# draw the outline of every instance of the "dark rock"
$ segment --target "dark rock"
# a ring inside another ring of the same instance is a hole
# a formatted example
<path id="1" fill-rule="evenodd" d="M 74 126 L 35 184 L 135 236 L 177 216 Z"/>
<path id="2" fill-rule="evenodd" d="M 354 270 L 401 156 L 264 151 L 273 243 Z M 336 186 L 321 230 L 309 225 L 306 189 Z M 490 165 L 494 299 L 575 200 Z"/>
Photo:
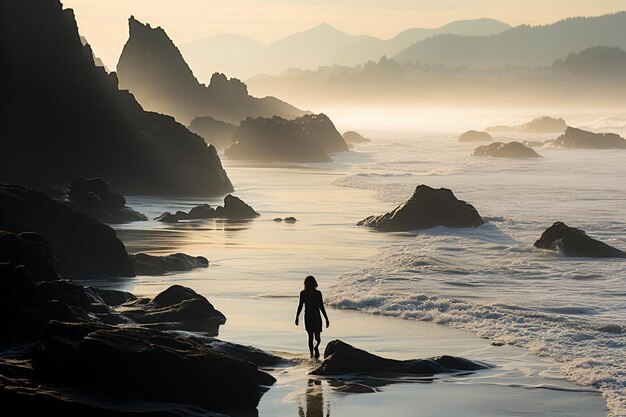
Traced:
<path id="1" fill-rule="evenodd" d="M 284 222 L 289 223 L 294 223 L 298 220 L 294 217 L 286 217 L 285 219 L 284 217 Z"/>
<path id="2" fill-rule="evenodd" d="M 130 17 L 129 22 L 129 38 L 124 47 L 117 66 L 117 70 L 121 88 L 129 89 L 145 108 L 171 115 L 186 123 L 198 116 L 208 116 L 230 123 L 237 124 L 246 117 L 270 117 L 276 115 L 288 118 L 301 116 L 306 113 L 274 97 L 256 98 L 249 95 L 246 84 L 237 79 L 228 79 L 224 74 L 214 73 L 208 86 L 199 83 L 177 48 L 162 28 L 153 28 Z"/>
<path id="3" fill-rule="evenodd" d="M 135 273 L 138 275 L 160 275 L 175 272 L 188 271 L 199 268 L 206 268 L 210 265 L 208 261 L 205 257 L 199 256 L 195 257 L 181 253 L 177 253 L 164 256 L 156 256 L 143 253 L 139 253 L 130 256 L 135 260 Z"/>
<path id="4" fill-rule="evenodd" d="M 621 258 L 626 258 L 626 252 L 620 250 L 590 237 L 582 230 L 568 226 L 561 222 L 556 222 L 542 233 L 541 237 L 533 245 L 538 248 L 553 250 L 560 250 L 564 255 L 572 257 L 585 257 L 606 258 L 608 257 Z"/>
<path id="5" fill-rule="evenodd" d="M 342 134 L 345 141 L 349 144 L 357 144 L 366 143 L 371 141 L 370 139 L 363 136 L 357 132 L 353 131 L 347 131 Z"/>
<path id="6" fill-rule="evenodd" d="M 473 206 L 456 198 L 451 190 L 443 188 L 434 189 L 425 185 L 419 185 L 410 199 L 390 212 L 379 216 L 371 216 L 359 222 L 358 225 L 372 227 L 384 231 L 404 231 L 420 229 L 426 229 L 437 226 L 443 226 L 455 228 L 464 227 L 474 227 L 482 225 L 484 221 Z"/>
<path id="7" fill-rule="evenodd" d="M 137 300 L 137 298 L 132 294 L 128 292 L 122 291 L 105 289 L 95 288 L 91 288 L 104 303 L 109 306 L 114 307 L 120 306 L 120 305 Z"/>
<path id="8" fill-rule="evenodd" d="M 459 141 L 464 142 L 489 141 L 493 141 L 493 139 L 489 133 L 471 130 L 465 132 L 459 136 Z"/>
<path id="9" fill-rule="evenodd" d="M 314 375 L 328 376 L 350 374 L 365 374 L 373 376 L 383 374 L 435 375 L 441 373 L 448 373 L 460 371 L 475 371 L 492 367 L 486 363 L 472 361 L 464 358 L 444 355 L 435 358 L 425 359 L 395 360 L 384 358 L 354 347 L 340 340 L 333 340 L 327 344 L 324 354 L 324 361 L 321 366 L 312 372 Z"/>
<path id="10" fill-rule="evenodd" d="M 483 157 L 512 158 L 536 158 L 541 157 L 537 152 L 521 143 L 515 141 L 507 143 L 495 142 L 491 144 L 478 147 L 473 151 L 472 156 Z"/>
<path id="11" fill-rule="evenodd" d="M 23 232 L 18 235 L 13 233 L 0 230 L 0 262 L 11 262 L 17 265 L 23 265 L 29 269 L 39 280 L 54 280 L 59 278 L 59 264 L 50 247 L 45 238 L 41 235 L 31 232 Z"/>
<path id="12" fill-rule="evenodd" d="M 153 401 L 191 405 L 210 410 L 231 409 L 255 409 L 260 398 L 259 380 L 274 381 L 271 377 L 257 370 L 256 366 L 219 352 L 195 341 L 154 330 L 128 327 L 121 328 L 52 322 L 47 327 L 41 340 L 33 350 L 33 367 L 38 375 L 49 380 L 94 390 L 102 394 L 134 401 Z"/>
<path id="13" fill-rule="evenodd" d="M 146 216 L 126 206 L 126 200 L 121 194 L 111 191 L 109 183 L 100 178 L 80 178 L 72 180 L 68 194 L 70 206 L 75 209 L 91 216 L 101 222 L 113 224 L 147 220 Z"/>
<path id="14" fill-rule="evenodd" d="M 283 219 L 281 218 L 274 218 L 273 221 L 276 222 L 283 222 Z"/>
<path id="15" fill-rule="evenodd" d="M 179 217 L 169 212 L 166 212 L 161 215 L 155 218 L 155 220 L 166 223 L 178 223 L 179 219 Z"/>
<path id="16" fill-rule="evenodd" d="M 271 162 L 327 162 L 332 161 L 321 144 L 311 140 L 298 123 L 275 116 L 271 118 L 247 118 L 242 121 L 234 137 L 234 144 L 224 152 L 230 159 L 257 160 Z"/>
<path id="17" fill-rule="evenodd" d="M 561 133 L 565 131 L 567 127 L 565 120 L 561 118 L 555 118 L 544 116 L 539 118 L 533 119 L 532 121 L 516 126 L 494 126 L 486 128 L 486 131 L 492 133 L 530 133 L 534 134 L 557 133 Z"/>
<path id="18" fill-rule="evenodd" d="M 216 212 L 216 217 L 222 218 L 239 219 L 248 219 L 253 218 L 260 215 L 250 206 L 238 198 L 229 194 L 224 199 L 224 206 L 217 207 Z"/>
<path id="19" fill-rule="evenodd" d="M 238 128 L 238 125 L 233 124 L 217 120 L 209 116 L 208 116 L 194 118 L 188 128 L 193 132 L 203 137 L 206 143 L 214 145 L 218 149 L 223 149 L 232 145 L 234 135 Z"/>
<path id="20" fill-rule="evenodd" d="M 216 214 L 215 210 L 207 204 L 203 204 L 192 208 L 186 216 L 186 218 L 191 220 L 194 219 L 202 219 L 215 218 Z"/>
<path id="21" fill-rule="evenodd" d="M 584 149 L 626 149 L 626 139 L 614 133 L 594 133 L 571 127 L 567 127 L 564 134 L 553 140 L 545 142 L 545 145 L 556 147 Z"/>
<path id="22" fill-rule="evenodd" d="M 35 232 L 44 235 L 59 263 L 59 271 L 63 276 L 72 278 L 77 277 L 85 278 L 134 276 L 134 263 L 128 255 L 123 244 L 117 237 L 113 229 L 48 197 L 41 193 L 25 187 L 16 185 L 0 185 L 0 230 L 6 230 L 14 233 Z"/>
<path id="23" fill-rule="evenodd" d="M 350 150 L 347 144 L 329 117 L 322 113 L 318 114 L 307 114 L 292 121 L 301 127 L 310 141 L 318 144 L 328 153 L 342 152 Z"/>
<path id="24" fill-rule="evenodd" d="M 204 342 L 215 350 L 254 364 L 260 367 L 269 367 L 274 366 L 284 361 L 284 359 L 278 356 L 254 347 L 222 341 L 222 340 L 212 338 Z"/>
<path id="25" fill-rule="evenodd" d="M 0 181 L 40 186 L 63 184 L 77 177 L 102 177 L 112 182 L 123 193 L 159 195 L 220 195 L 233 190 L 215 149 L 169 116 L 145 111 L 128 91 L 119 91 L 117 75 L 95 65 L 90 45 L 82 45 L 72 9 L 63 10 L 60 0 L 25 0 L 2 2 L 0 8 L 0 37 L 3 41 L 0 56 L 3 70 L 0 79 L 1 102 L 0 123 Z"/>

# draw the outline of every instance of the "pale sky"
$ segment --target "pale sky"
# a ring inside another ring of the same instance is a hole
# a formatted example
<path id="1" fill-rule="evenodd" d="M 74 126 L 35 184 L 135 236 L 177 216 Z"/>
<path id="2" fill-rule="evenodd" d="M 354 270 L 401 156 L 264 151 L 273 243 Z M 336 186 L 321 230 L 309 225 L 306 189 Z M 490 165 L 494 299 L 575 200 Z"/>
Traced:
<path id="1" fill-rule="evenodd" d="M 221 0 L 61 0 L 65 7 L 75 10 L 81 34 L 87 38 L 96 52 L 110 69 L 114 69 L 123 46 L 128 36 L 127 19 L 132 14 L 142 22 L 163 27 L 171 38 L 178 44 L 222 33 L 236 33 L 267 43 L 274 41 L 292 33 L 304 30 L 325 22 L 351 34 L 365 34 L 388 39 L 402 30 L 413 27 L 437 27 L 455 20 L 487 17 L 501 20 L 512 25 L 527 24 L 536 25 L 550 23 L 569 16 L 596 15 L 626 10 L 626 0 Z"/>

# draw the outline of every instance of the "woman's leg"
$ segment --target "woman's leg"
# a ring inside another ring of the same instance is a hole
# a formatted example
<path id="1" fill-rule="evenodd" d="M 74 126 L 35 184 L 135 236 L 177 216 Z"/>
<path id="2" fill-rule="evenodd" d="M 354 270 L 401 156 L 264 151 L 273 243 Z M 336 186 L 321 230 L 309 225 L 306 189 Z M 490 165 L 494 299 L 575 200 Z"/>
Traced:
<path id="1" fill-rule="evenodd" d="M 314 352 L 313 341 L 314 336 L 313 332 L 309 331 L 308 332 L 308 345 L 310 353 L 310 357 L 312 357 L 314 356 Z"/>
<path id="2" fill-rule="evenodd" d="M 315 337 L 316 343 L 314 349 L 315 353 L 315 357 L 316 359 L 320 357 L 319 348 L 319 346 L 321 342 L 321 333 L 319 332 L 315 332 Z"/>

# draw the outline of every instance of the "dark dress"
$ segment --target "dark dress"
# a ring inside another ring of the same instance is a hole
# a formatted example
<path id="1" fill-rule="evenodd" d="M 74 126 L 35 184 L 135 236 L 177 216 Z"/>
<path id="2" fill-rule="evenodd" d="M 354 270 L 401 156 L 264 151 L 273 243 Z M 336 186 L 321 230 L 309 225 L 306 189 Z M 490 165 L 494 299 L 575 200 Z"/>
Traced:
<path id="1" fill-rule="evenodd" d="M 305 312 L 304 316 L 305 320 L 305 328 L 307 332 L 319 333 L 322 332 L 322 319 L 320 314 L 320 310 L 323 305 L 322 295 L 320 291 L 316 289 L 304 290 L 300 292 L 300 302 L 304 304 L 305 308 Z"/>

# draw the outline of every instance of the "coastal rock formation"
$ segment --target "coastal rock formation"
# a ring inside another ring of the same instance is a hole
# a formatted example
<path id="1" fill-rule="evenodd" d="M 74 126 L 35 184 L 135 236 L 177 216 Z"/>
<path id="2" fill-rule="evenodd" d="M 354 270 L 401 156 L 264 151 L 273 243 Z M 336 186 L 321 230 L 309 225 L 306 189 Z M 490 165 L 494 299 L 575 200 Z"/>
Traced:
<path id="1" fill-rule="evenodd" d="M 233 144 L 233 137 L 238 127 L 238 125 L 217 120 L 208 115 L 203 117 L 197 117 L 192 120 L 190 125 L 188 126 L 189 130 L 201 136 L 207 144 L 211 144 L 218 149 L 227 148 Z"/>
<path id="2" fill-rule="evenodd" d="M 166 212 L 156 218 L 155 220 L 166 223 L 177 223 L 183 220 L 195 220 L 215 218 L 240 219 L 251 219 L 260 216 L 253 208 L 238 198 L 229 194 L 224 199 L 224 205 L 214 209 L 207 204 L 200 205 L 193 208 L 187 213 L 183 211 L 177 211 L 176 213 Z"/>
<path id="3" fill-rule="evenodd" d="M 507 143 L 496 142 L 486 145 L 478 147 L 472 152 L 471 156 L 484 157 L 511 158 L 536 158 L 541 157 L 537 152 L 519 142 L 514 141 Z"/>
<path id="4" fill-rule="evenodd" d="M 567 129 L 567 124 L 563 118 L 554 118 L 547 116 L 542 116 L 544 117 L 536 118 L 529 122 L 516 126 L 509 126 L 503 125 L 487 127 L 485 130 L 491 133 L 529 133 L 534 134 L 557 133 L 562 133 Z"/>
<path id="5" fill-rule="evenodd" d="M 17 234 L 0 230 L 0 262 L 15 262 L 16 264 L 23 265 L 43 280 L 55 280 L 59 278 L 59 263 L 48 243 L 44 236 L 37 233 L 29 232 L 24 232 Z"/>
<path id="6" fill-rule="evenodd" d="M 329 117 L 322 113 L 318 114 L 307 114 L 292 121 L 301 127 L 309 139 L 308 140 L 318 144 L 328 153 L 342 152 L 350 150 L 347 144 Z"/>
<path id="7" fill-rule="evenodd" d="M 567 127 L 564 134 L 563 134 L 556 139 L 545 142 L 545 146 L 584 149 L 626 149 L 626 139 L 614 133 L 594 133 L 571 127 Z"/>
<path id="8" fill-rule="evenodd" d="M 347 131 L 342 134 L 345 141 L 349 144 L 356 144 L 367 143 L 371 141 L 370 139 L 363 136 L 357 132 L 355 131 Z"/>
<path id="9" fill-rule="evenodd" d="M 459 136 L 459 142 L 467 142 L 488 141 L 493 141 L 493 139 L 489 133 L 480 131 L 470 130 L 465 132 Z"/>
<path id="10" fill-rule="evenodd" d="M 114 230 L 90 217 L 58 202 L 37 191 L 18 185 L 0 185 L 0 229 L 15 233 L 34 232 L 44 236 L 58 262 L 60 274 L 67 277 L 121 277 L 134 275 L 134 263 L 127 253 L 123 243 L 118 239 Z"/>
<path id="11" fill-rule="evenodd" d="M 437 226 L 444 226 L 453 228 L 466 227 L 474 227 L 482 225 L 484 221 L 473 206 L 456 198 L 451 190 L 443 188 L 435 189 L 425 185 L 419 185 L 410 199 L 390 212 L 379 216 L 371 216 L 359 222 L 358 226 L 367 226 L 383 231 L 405 231 L 421 229 L 426 229 Z"/>
<path id="12" fill-rule="evenodd" d="M 130 93 L 118 90 L 117 76 L 95 65 L 90 47 L 81 43 L 72 9 L 63 10 L 60 0 L 3 1 L 0 7 L 0 36 L 3 46 L 0 51 L 3 68 L 0 84 L 2 111 L 0 115 L 0 181 L 41 186 L 64 184 L 78 177 L 102 177 L 114 183 L 119 192 L 160 195 L 218 195 L 233 189 L 214 147 L 207 146 L 200 137 L 190 132 L 171 117 L 144 111 Z"/>
<path id="13" fill-rule="evenodd" d="M 142 253 L 138 253 L 130 256 L 135 260 L 135 273 L 138 275 L 161 275 L 173 272 L 179 272 L 188 271 L 199 268 L 208 268 L 209 262 L 205 257 L 199 256 L 192 256 L 181 253 L 177 253 L 164 256 L 155 256 Z"/>
<path id="14" fill-rule="evenodd" d="M 556 222 L 543 232 L 539 240 L 534 243 L 535 247 L 543 249 L 558 250 L 566 256 L 575 257 L 616 258 L 626 258 L 626 252 L 613 247 L 590 237 L 582 230 L 568 226 L 562 222 Z"/>
<path id="15" fill-rule="evenodd" d="M 390 374 L 431 375 L 461 371 L 475 371 L 492 367 L 487 364 L 453 356 L 443 356 L 427 359 L 396 360 L 384 358 L 354 347 L 340 340 L 333 340 L 327 344 L 324 354 L 324 360 L 321 366 L 311 373 L 322 376 L 331 376 L 349 374 L 354 374 L 374 376 L 382 374 Z"/>
<path id="16" fill-rule="evenodd" d="M 312 140 L 305 132 L 299 124 L 279 117 L 270 118 L 247 118 L 242 122 L 234 137 L 234 144 L 226 150 L 226 155 L 232 159 L 257 160 L 269 162 L 331 162 L 330 158 L 322 145 Z"/>
<path id="17" fill-rule="evenodd" d="M 119 193 L 111 191 L 109 183 L 100 178 L 78 178 L 71 182 L 68 194 L 69 201 L 71 207 L 88 215 L 103 223 L 113 224 L 147 220 L 146 216 L 138 212 L 127 206 L 125 198 Z"/>
<path id="18" fill-rule="evenodd" d="M 121 88 L 128 89 L 145 108 L 171 115 L 183 123 L 188 123 L 196 117 L 207 116 L 233 124 L 237 124 L 246 117 L 270 117 L 277 115 L 287 118 L 301 117 L 305 112 L 273 97 L 257 98 L 250 96 L 246 85 L 238 79 L 228 79 L 224 74 L 214 73 L 208 86 L 199 83 L 177 48 L 162 28 L 153 28 L 136 20 L 132 15 L 129 20 L 129 38 L 124 47 L 117 66 L 117 70 Z"/>

